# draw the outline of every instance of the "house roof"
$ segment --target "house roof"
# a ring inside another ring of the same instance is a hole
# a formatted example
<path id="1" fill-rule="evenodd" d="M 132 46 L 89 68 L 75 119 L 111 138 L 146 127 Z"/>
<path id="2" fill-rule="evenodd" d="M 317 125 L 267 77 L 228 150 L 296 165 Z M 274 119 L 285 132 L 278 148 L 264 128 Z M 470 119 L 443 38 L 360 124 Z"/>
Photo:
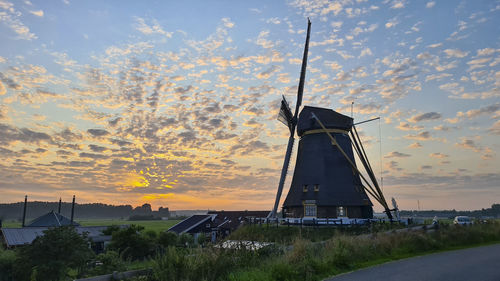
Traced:
<path id="1" fill-rule="evenodd" d="M 1 231 L 2 235 L 7 247 L 17 246 L 30 244 L 38 237 L 44 235 L 45 230 L 49 229 L 49 227 L 26 227 L 22 228 L 2 228 Z M 101 233 L 108 227 L 106 226 L 90 226 L 84 227 L 78 226 L 74 229 L 80 234 L 87 233 L 88 237 L 95 242 L 100 242 L 107 237 L 107 238 L 111 238 L 109 236 L 105 236 Z"/>
<path id="2" fill-rule="evenodd" d="M 53 211 L 50 212 L 35 219 L 29 224 L 25 226 L 28 227 L 45 227 L 66 226 L 72 225 L 75 226 L 79 226 L 79 224 L 75 222 L 71 223 L 70 219 L 60 214 Z"/>
<path id="3" fill-rule="evenodd" d="M 168 231 L 171 231 L 176 233 L 179 234 L 185 233 L 199 225 L 209 220 L 211 221 L 214 216 L 214 215 L 210 214 L 206 214 L 208 215 L 194 215 L 180 222 L 168 229 Z"/>

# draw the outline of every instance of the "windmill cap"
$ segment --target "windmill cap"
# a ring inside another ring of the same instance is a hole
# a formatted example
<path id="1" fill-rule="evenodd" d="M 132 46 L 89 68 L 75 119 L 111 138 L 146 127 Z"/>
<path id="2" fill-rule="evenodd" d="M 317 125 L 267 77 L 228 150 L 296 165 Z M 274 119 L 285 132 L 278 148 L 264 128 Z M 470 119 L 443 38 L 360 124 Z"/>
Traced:
<path id="1" fill-rule="evenodd" d="M 297 126 L 297 132 L 300 137 L 307 131 L 313 130 L 322 129 L 316 120 L 312 117 L 312 113 L 314 113 L 327 129 L 339 129 L 343 130 L 350 131 L 353 124 L 353 120 L 352 118 L 339 113 L 331 109 L 315 107 L 305 106 L 300 113 Z"/>

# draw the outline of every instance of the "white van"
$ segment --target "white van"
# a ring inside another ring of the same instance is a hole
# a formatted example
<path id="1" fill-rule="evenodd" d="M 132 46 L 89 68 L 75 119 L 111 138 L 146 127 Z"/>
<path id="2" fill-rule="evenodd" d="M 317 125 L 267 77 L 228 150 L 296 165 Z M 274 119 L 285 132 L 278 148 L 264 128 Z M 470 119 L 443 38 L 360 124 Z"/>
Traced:
<path id="1" fill-rule="evenodd" d="M 453 223 L 456 225 L 472 225 L 473 223 L 473 222 L 470 217 L 466 216 L 456 216 L 454 219 Z"/>

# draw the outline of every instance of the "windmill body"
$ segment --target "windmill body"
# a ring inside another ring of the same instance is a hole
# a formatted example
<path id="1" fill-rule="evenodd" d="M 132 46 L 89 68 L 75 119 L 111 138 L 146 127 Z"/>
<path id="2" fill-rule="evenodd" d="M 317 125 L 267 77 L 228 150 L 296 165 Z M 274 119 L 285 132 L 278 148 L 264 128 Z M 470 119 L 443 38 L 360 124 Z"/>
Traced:
<path id="1" fill-rule="evenodd" d="M 329 137 L 316 121 L 311 116 L 313 112 L 321 120 L 329 132 L 354 163 L 354 158 L 351 141 L 348 134 L 352 127 L 353 119 L 329 109 L 305 106 L 298 117 L 297 132 L 300 138 L 297 155 L 295 168 L 290 189 L 283 205 L 283 213 L 288 217 L 306 217 L 329 218 L 341 217 L 360 218 L 373 218 L 372 204 L 364 190 L 359 175 L 351 166 L 340 150 L 333 146 Z"/>

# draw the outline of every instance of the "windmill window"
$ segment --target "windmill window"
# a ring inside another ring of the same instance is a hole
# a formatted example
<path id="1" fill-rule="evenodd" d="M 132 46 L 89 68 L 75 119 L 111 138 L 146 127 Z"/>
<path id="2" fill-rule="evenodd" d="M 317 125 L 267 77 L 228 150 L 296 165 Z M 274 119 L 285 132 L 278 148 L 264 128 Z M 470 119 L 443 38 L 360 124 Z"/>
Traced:
<path id="1" fill-rule="evenodd" d="M 307 192 L 308 190 L 308 185 L 306 184 L 304 185 L 303 186 L 303 192 Z"/>
<path id="2" fill-rule="evenodd" d="M 317 206 L 314 204 L 305 204 L 304 207 L 304 216 L 307 217 L 316 217 L 317 213 Z"/>
<path id="3" fill-rule="evenodd" d="M 317 192 L 319 191 L 319 186 L 320 188 L 319 184 L 315 184 L 314 187 L 314 191 Z"/>
<path id="4" fill-rule="evenodd" d="M 345 216 L 345 211 L 344 207 L 340 206 L 339 206 L 337 211 L 338 215 L 338 217 L 341 217 Z"/>

